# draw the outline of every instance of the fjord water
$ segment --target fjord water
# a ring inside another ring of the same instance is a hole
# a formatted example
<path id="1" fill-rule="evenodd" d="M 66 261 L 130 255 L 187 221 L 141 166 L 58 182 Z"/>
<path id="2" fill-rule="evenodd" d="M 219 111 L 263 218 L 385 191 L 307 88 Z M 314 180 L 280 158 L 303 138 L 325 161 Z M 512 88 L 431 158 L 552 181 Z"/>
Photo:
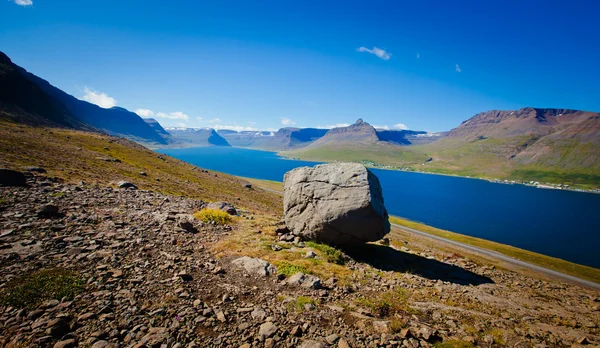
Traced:
<path id="1" fill-rule="evenodd" d="M 395 215 L 436 227 L 517 247 L 600 269 L 600 195 L 588 193 L 542 189 L 520 185 L 497 184 L 482 180 L 407 172 L 371 169 L 378 177 L 382 185 L 386 207 L 390 215 Z M 283 181 L 284 172 L 300 166 L 312 166 L 317 163 L 284 159 L 271 152 L 225 147 L 202 147 L 181 149 L 163 149 L 158 151 L 203 168 L 241 176 L 266 180 Z"/>

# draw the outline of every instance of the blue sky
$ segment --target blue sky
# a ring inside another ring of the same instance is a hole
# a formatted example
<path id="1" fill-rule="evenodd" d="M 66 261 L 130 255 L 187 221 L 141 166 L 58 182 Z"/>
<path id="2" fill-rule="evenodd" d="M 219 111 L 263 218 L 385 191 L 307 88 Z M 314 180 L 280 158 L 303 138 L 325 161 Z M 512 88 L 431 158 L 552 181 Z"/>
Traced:
<path id="1" fill-rule="evenodd" d="M 0 4 L 0 47 L 14 62 L 71 94 L 107 106 L 115 104 L 154 117 L 167 127 L 179 125 L 245 129 L 275 129 L 285 126 L 313 127 L 352 123 L 360 117 L 372 125 L 433 131 L 449 130 L 476 113 L 492 109 L 513 109 L 527 106 L 569 108 L 600 111 L 600 28 L 597 24 L 600 1 L 494 1 L 279 1 L 117 1 L 3 0 Z"/>

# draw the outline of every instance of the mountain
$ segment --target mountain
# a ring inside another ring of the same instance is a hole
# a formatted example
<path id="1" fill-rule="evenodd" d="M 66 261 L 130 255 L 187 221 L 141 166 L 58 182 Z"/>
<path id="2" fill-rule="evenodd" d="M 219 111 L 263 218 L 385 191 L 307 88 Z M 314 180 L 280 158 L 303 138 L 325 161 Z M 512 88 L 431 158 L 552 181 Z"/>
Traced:
<path id="1" fill-rule="evenodd" d="M 262 149 L 262 145 L 266 142 L 272 137 L 273 137 L 274 133 L 269 131 L 238 131 L 232 130 L 222 129 L 217 131 L 217 133 L 227 140 L 230 145 L 236 147 L 245 147 L 249 148 Z"/>
<path id="2" fill-rule="evenodd" d="M 171 134 L 166 131 L 160 124 L 158 121 L 153 118 L 143 118 L 143 119 L 153 130 L 164 138 L 166 139 L 170 139 L 171 138 Z"/>
<path id="3" fill-rule="evenodd" d="M 0 118 L 5 118 L 19 123 L 23 123 L 31 125 L 56 126 L 78 129 L 92 129 L 76 117 L 64 104 L 48 95 L 38 86 L 23 76 L 19 67 L 14 64 L 4 53 L 0 52 Z"/>
<path id="4" fill-rule="evenodd" d="M 468 149 L 474 153 L 486 154 L 511 163 L 570 171 L 576 170 L 586 172 L 593 171 L 597 173 L 600 169 L 600 113 L 568 109 L 528 108 L 510 111 L 494 110 L 478 114 L 467 120 L 459 126 L 448 133 L 446 142 L 442 142 L 435 147 L 445 146 L 446 152 L 458 149 Z"/>
<path id="5" fill-rule="evenodd" d="M 212 128 L 180 128 L 167 128 L 168 133 L 170 133 L 173 138 L 173 140 L 179 142 L 194 146 L 231 146 L 226 139 L 225 139 Z"/>
<path id="6" fill-rule="evenodd" d="M 365 144 L 370 144 L 378 142 L 379 140 L 376 129 L 368 123 L 363 121 L 362 119 L 358 119 L 354 124 L 346 127 L 340 127 L 331 129 L 321 138 L 312 143 L 309 147 L 314 148 L 327 144 L 334 143 L 355 143 L 357 142 Z"/>
<path id="7" fill-rule="evenodd" d="M 96 130 L 103 131 L 111 135 L 126 137 L 133 140 L 145 143 L 168 144 L 170 140 L 159 134 L 138 115 L 123 108 L 117 107 L 106 109 L 76 98 L 53 86 L 48 82 L 13 63 L 4 53 L 0 52 L 0 72 L 2 81 L 0 81 L 0 99 L 2 103 L 3 115 L 16 121 L 36 125 L 58 125 L 70 128 Z"/>

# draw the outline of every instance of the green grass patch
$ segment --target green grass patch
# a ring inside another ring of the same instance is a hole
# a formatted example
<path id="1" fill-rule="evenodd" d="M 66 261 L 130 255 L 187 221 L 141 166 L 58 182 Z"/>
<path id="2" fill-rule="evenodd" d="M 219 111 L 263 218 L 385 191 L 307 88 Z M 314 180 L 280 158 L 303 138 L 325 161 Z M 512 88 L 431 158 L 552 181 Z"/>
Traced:
<path id="1" fill-rule="evenodd" d="M 279 274 L 282 274 L 288 277 L 299 272 L 306 273 L 304 274 L 308 274 L 310 273 L 308 269 L 302 266 L 295 265 L 291 263 L 283 261 L 279 262 L 276 262 L 275 265 L 277 268 Z"/>
<path id="2" fill-rule="evenodd" d="M 65 298 L 69 300 L 73 299 L 76 295 L 83 291 L 84 280 L 75 272 L 56 268 L 58 269 L 45 269 L 33 272 L 19 277 L 8 282 L 1 293 L 1 301 L 6 305 L 22 308 L 23 307 L 32 308 L 45 301 L 53 299 L 58 300 Z"/>
<path id="3" fill-rule="evenodd" d="M 544 183 L 556 183 L 574 185 L 577 187 L 590 188 L 600 187 L 600 175 L 581 173 L 561 172 L 527 169 L 520 169 L 512 171 L 509 177 L 514 180 L 529 181 L 538 181 Z"/>
<path id="4" fill-rule="evenodd" d="M 367 308 L 375 315 L 381 318 L 390 316 L 400 312 L 411 313 L 414 311 L 408 306 L 408 296 L 406 291 L 402 288 L 397 288 L 397 289 L 378 294 L 377 294 L 371 298 L 363 297 L 356 299 L 355 303 L 360 306 Z"/>
<path id="5" fill-rule="evenodd" d="M 61 191 L 62 192 L 56 192 L 51 194 L 51 196 L 57 198 L 61 198 L 66 196 L 66 193 Z"/>
<path id="6" fill-rule="evenodd" d="M 213 223 L 220 225 L 226 225 L 232 221 L 232 216 L 227 213 L 218 209 L 214 209 L 206 208 L 194 214 L 194 218 L 206 223 Z"/>
<path id="7" fill-rule="evenodd" d="M 560 272 L 598 283 L 600 283 L 600 269 L 577 264 L 518 248 L 482 239 L 435 228 L 421 223 L 411 221 L 397 217 L 391 216 L 389 220 L 392 223 L 434 235 L 455 241 L 498 252 L 511 257 L 540 266 Z"/>
<path id="8" fill-rule="evenodd" d="M 306 246 L 318 250 L 323 254 L 321 256 L 328 262 L 337 264 L 341 265 L 345 264 L 345 257 L 343 253 L 339 250 L 335 248 L 325 244 L 318 243 L 311 241 L 306 242 Z"/>
<path id="9" fill-rule="evenodd" d="M 304 296 L 300 296 L 293 301 L 287 303 L 287 307 L 289 311 L 295 310 L 293 311 L 301 312 L 305 310 L 305 305 L 308 304 L 316 305 L 316 301 L 313 299 L 309 297 Z"/>

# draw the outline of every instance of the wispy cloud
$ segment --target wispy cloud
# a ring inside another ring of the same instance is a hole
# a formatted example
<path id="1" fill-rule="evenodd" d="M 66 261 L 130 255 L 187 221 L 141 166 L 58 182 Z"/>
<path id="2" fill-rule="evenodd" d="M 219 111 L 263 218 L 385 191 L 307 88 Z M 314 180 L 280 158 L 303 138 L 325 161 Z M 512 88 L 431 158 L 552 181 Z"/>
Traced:
<path id="1" fill-rule="evenodd" d="M 212 123 L 219 123 L 223 121 L 219 118 L 214 118 L 216 119 L 207 120 L 207 122 Z"/>
<path id="2" fill-rule="evenodd" d="M 458 71 L 458 73 L 462 72 L 462 71 L 458 64 L 457 63 L 455 68 L 457 73 Z"/>
<path id="3" fill-rule="evenodd" d="M 407 130 L 408 128 L 405 124 L 399 123 L 400 124 L 396 124 L 391 128 L 398 130 Z"/>
<path id="4" fill-rule="evenodd" d="M 116 106 L 117 100 L 109 96 L 105 93 L 95 91 L 87 87 L 84 87 L 84 95 L 80 99 L 97 105 L 103 108 L 110 108 Z"/>
<path id="5" fill-rule="evenodd" d="M 281 118 L 281 124 L 284 125 L 295 125 L 295 122 L 288 118 Z"/>
<path id="6" fill-rule="evenodd" d="M 150 117 L 154 116 L 154 112 L 152 110 L 146 109 L 138 109 L 134 111 L 136 112 L 135 113 L 142 117 Z"/>
<path id="7" fill-rule="evenodd" d="M 189 120 L 189 116 L 186 114 L 180 111 L 175 111 L 177 112 L 172 112 L 168 113 L 160 112 L 156 113 L 156 117 L 164 118 L 169 119 L 175 119 L 182 120 L 186 121 Z"/>
<path id="8" fill-rule="evenodd" d="M 373 47 L 373 49 L 369 49 L 365 47 L 360 47 L 356 49 L 356 51 L 361 52 L 366 52 L 374 55 L 378 57 L 383 60 L 388 60 L 391 58 L 392 54 L 387 52 L 383 49 L 377 48 L 378 47 Z"/>
<path id="9" fill-rule="evenodd" d="M 270 128 L 264 129 L 260 129 L 253 127 L 241 126 L 236 124 L 232 125 L 228 125 L 219 124 L 211 126 L 211 127 L 216 130 L 221 130 L 223 129 L 237 131 L 237 132 L 244 131 L 265 131 L 276 132 L 277 130 L 278 129 Z"/>
<path id="10" fill-rule="evenodd" d="M 31 0 L 14 0 L 14 3 L 20 6 L 31 6 L 33 5 L 33 1 Z"/>
<path id="11" fill-rule="evenodd" d="M 334 128 L 347 127 L 351 125 L 348 123 L 338 123 L 336 124 L 332 124 L 323 126 L 321 125 L 315 127 L 315 128 L 322 129 L 330 129 Z"/>

